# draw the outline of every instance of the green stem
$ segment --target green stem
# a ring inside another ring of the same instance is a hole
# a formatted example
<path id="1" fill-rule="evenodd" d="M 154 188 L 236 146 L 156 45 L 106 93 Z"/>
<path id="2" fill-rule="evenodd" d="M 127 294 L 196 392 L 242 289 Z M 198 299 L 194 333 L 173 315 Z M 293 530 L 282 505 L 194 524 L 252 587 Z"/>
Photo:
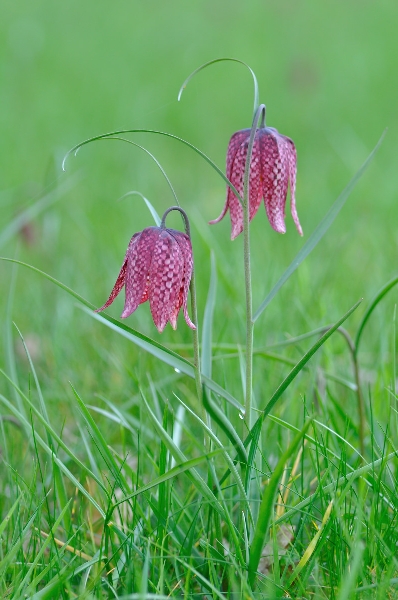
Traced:
<path id="1" fill-rule="evenodd" d="M 245 283 L 246 307 L 246 357 L 245 402 L 245 423 L 247 430 L 251 430 L 252 392 L 253 368 L 253 333 L 254 329 L 252 299 L 251 269 L 250 250 L 250 230 L 249 226 L 250 216 L 249 192 L 250 166 L 255 137 L 258 123 L 262 116 L 262 126 L 263 126 L 265 111 L 265 107 L 262 103 L 256 110 L 249 139 L 244 175 L 243 190 L 243 203 L 244 225 L 243 229 L 244 239 L 244 261 Z"/>
<path id="2" fill-rule="evenodd" d="M 234 446 L 243 465 L 245 466 L 247 462 L 247 454 L 242 442 L 232 425 L 226 416 L 214 402 L 210 399 L 210 392 L 203 388 L 200 366 L 200 360 L 199 339 L 197 309 L 195 280 L 193 267 L 190 285 L 191 306 L 192 320 L 196 328 L 193 332 L 194 366 L 196 389 L 199 402 L 204 409 L 204 413 L 202 419 L 206 424 L 206 412 L 218 424 L 227 436 Z M 177 210 L 181 214 L 184 221 L 185 231 L 188 237 L 191 239 L 189 222 L 188 217 L 184 210 L 177 206 L 173 206 L 166 210 L 162 218 L 160 227 L 164 228 L 167 215 L 173 210 Z"/>

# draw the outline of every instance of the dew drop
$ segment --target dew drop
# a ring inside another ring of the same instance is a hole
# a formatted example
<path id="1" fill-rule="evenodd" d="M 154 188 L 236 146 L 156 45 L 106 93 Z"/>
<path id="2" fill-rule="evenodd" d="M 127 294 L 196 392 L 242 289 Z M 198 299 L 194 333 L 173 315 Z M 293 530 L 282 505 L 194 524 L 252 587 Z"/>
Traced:
<path id="1" fill-rule="evenodd" d="M 174 369 L 176 373 L 181 373 L 181 371 L 177 368 Z"/>
<path id="2" fill-rule="evenodd" d="M 240 412 L 239 414 L 239 418 L 242 420 L 244 420 L 244 415 L 245 417 L 244 413 Z"/>

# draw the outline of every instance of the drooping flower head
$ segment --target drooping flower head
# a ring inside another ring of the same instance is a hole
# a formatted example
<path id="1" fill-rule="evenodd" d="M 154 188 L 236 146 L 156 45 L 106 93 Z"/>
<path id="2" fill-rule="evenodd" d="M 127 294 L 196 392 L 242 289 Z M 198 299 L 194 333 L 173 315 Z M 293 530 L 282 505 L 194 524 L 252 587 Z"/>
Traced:
<path id="1" fill-rule="evenodd" d="M 249 177 L 249 216 L 250 220 L 256 215 L 263 197 L 269 222 L 274 230 L 280 233 L 286 233 L 285 218 L 285 208 L 288 186 L 290 182 L 291 213 L 298 232 L 303 235 L 296 210 L 295 199 L 296 175 L 296 151 L 294 143 L 291 139 L 281 134 L 274 128 L 261 126 L 256 132 L 250 164 Z M 226 176 L 243 198 L 244 172 L 251 129 L 244 129 L 233 134 L 228 145 L 226 171 Z M 231 239 L 237 237 L 243 230 L 243 207 L 233 191 L 228 186 L 226 203 L 220 216 L 209 224 L 218 223 L 225 215 L 229 208 L 232 227 Z"/>
<path id="2" fill-rule="evenodd" d="M 106 303 L 95 312 L 101 312 L 113 302 L 124 286 L 125 288 L 125 303 L 121 318 L 129 317 L 139 306 L 148 299 L 153 320 L 159 332 L 163 331 L 168 321 L 174 329 L 176 329 L 178 313 L 182 307 L 186 323 L 193 329 L 197 329 L 189 317 L 186 304 L 193 267 L 193 259 L 191 242 L 188 235 L 178 230 L 168 229 L 164 226 L 164 216 L 160 227 L 149 227 L 140 232 L 133 235 L 128 246 L 118 278 Z"/>

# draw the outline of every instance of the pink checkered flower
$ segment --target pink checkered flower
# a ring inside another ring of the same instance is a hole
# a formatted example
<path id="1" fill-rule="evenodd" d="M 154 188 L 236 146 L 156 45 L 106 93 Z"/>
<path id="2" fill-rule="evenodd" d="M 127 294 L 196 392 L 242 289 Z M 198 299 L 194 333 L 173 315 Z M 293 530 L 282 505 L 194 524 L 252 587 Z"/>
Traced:
<path id="1" fill-rule="evenodd" d="M 285 220 L 285 208 L 288 186 L 290 182 L 291 213 L 298 232 L 303 235 L 296 210 L 295 199 L 296 175 L 296 151 L 294 143 L 291 139 L 278 133 L 276 129 L 269 127 L 261 127 L 256 131 L 250 165 L 249 186 L 249 216 L 250 220 L 256 215 L 263 197 L 269 222 L 274 230 L 280 233 L 286 233 Z M 243 189 L 245 165 L 251 129 L 246 129 L 234 133 L 230 140 L 227 153 L 226 176 L 243 198 Z M 232 227 L 231 239 L 237 237 L 243 230 L 243 207 L 233 191 L 228 186 L 226 203 L 220 216 L 209 224 L 218 223 L 225 215 L 229 208 Z"/>
<path id="2" fill-rule="evenodd" d="M 100 312 L 107 308 L 115 299 L 125 286 L 125 303 L 122 318 L 128 317 L 144 302 L 149 300 L 151 313 L 155 324 L 159 332 L 163 331 L 168 321 L 174 329 L 176 329 L 178 313 L 182 307 L 185 319 L 189 327 L 196 329 L 189 317 L 186 304 L 193 267 L 193 259 L 191 242 L 189 236 L 180 231 L 165 228 L 162 223 L 162 227 L 149 227 L 140 232 L 133 235 L 128 246 L 121 270 L 111 293 L 106 303 L 95 312 Z"/>

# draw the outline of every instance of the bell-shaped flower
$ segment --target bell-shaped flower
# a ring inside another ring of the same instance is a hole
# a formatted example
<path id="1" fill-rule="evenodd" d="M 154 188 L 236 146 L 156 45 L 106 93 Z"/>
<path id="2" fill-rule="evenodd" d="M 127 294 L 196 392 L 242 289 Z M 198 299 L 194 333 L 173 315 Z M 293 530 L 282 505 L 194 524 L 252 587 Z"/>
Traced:
<path id="1" fill-rule="evenodd" d="M 158 330 L 162 333 L 168 321 L 175 330 L 177 323 L 178 312 L 183 308 L 185 320 L 189 327 L 196 329 L 189 317 L 186 304 L 193 267 L 193 258 L 190 238 L 183 232 L 163 227 L 149 227 L 140 232 L 133 235 L 128 246 L 121 270 L 113 289 L 106 303 L 95 312 L 101 312 L 113 302 L 124 286 L 125 288 L 125 303 L 122 318 L 128 317 L 136 310 L 139 305 L 148 300 L 153 320 Z"/>
<path id="2" fill-rule="evenodd" d="M 291 139 L 278 133 L 276 129 L 269 127 L 261 127 L 256 131 L 250 164 L 249 179 L 249 220 L 253 218 L 257 212 L 263 197 L 269 222 L 274 230 L 280 233 L 286 233 L 285 220 L 285 208 L 288 186 L 290 182 L 290 201 L 291 213 L 298 232 L 303 235 L 296 210 L 295 199 L 296 175 L 296 151 L 294 143 Z M 236 132 L 230 139 L 227 153 L 226 176 L 243 199 L 244 175 L 248 146 L 251 130 L 246 129 Z M 232 190 L 228 186 L 226 203 L 220 216 L 209 224 L 218 223 L 225 215 L 229 208 L 232 227 L 231 239 L 237 237 L 243 230 L 243 209 L 242 205 Z"/>

